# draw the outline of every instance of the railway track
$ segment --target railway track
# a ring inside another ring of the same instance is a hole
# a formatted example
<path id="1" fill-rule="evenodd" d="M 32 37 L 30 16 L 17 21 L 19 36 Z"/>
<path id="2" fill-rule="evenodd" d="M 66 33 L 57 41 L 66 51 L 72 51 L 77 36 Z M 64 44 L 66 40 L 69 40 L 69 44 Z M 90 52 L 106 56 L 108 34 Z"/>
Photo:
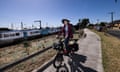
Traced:
<path id="1" fill-rule="evenodd" d="M 27 56 L 28 56 L 26 50 L 26 49 L 22 43 L 15 45 L 3 48 L 0 48 L 0 67 L 4 65 L 6 65 L 10 63 L 18 60 Z M 38 39 L 29 41 L 30 46 L 28 47 L 29 51 L 29 55 L 33 54 L 46 48 L 46 47 L 50 47 L 48 46 L 52 45 L 53 42 L 58 41 L 54 39 L 56 38 L 54 36 L 56 35 L 51 35 L 53 36 L 49 36 L 42 38 Z"/>
<path id="2" fill-rule="evenodd" d="M 18 45 L 24 42 L 26 40 L 18 40 L 20 41 L 15 41 L 15 42 L 3 45 L 0 45 L 0 49 L 3 48 L 5 48 L 11 46 Z M 27 41 L 35 41 L 39 39 L 44 39 L 48 37 L 54 36 L 56 34 L 52 34 L 50 35 L 49 35 L 38 37 L 29 38 Z"/>

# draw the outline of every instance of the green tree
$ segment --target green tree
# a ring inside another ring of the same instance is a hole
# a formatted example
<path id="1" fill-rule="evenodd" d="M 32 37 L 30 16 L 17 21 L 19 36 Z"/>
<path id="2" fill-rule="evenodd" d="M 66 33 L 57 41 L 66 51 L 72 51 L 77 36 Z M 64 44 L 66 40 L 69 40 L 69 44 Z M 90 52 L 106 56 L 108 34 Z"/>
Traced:
<path id="1" fill-rule="evenodd" d="M 102 22 L 101 21 L 100 26 L 106 26 L 106 22 Z"/>
<path id="2" fill-rule="evenodd" d="M 88 18 L 84 18 L 84 20 L 83 18 L 80 26 L 83 28 L 87 27 L 87 26 L 90 22 Z"/>
<path id="3" fill-rule="evenodd" d="M 87 26 L 90 22 L 88 18 L 83 18 L 85 19 L 79 19 L 77 24 L 74 26 L 76 30 L 86 28 L 84 27 L 88 27 Z"/>
<path id="4" fill-rule="evenodd" d="M 77 31 L 79 29 L 81 24 L 81 20 L 79 19 L 77 24 L 74 26 Z"/>

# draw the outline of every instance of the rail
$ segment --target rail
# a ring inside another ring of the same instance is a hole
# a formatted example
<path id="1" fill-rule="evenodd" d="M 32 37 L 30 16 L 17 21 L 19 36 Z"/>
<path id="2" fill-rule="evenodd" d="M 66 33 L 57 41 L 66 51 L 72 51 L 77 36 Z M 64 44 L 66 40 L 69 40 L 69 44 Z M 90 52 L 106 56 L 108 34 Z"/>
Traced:
<path id="1" fill-rule="evenodd" d="M 45 49 L 40 51 L 28 56 L 23 58 L 11 63 L 4 66 L 0 67 L 0 72 L 4 72 L 4 71 L 13 67 L 23 62 L 36 56 L 43 53 L 48 50 L 52 48 L 52 46 L 46 48 Z"/>

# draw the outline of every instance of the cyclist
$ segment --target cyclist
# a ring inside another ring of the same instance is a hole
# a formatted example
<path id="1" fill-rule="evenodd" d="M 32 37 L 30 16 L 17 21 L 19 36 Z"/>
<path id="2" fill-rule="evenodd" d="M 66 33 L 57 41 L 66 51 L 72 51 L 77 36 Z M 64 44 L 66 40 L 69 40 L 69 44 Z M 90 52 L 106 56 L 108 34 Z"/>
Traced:
<path id="1" fill-rule="evenodd" d="M 70 52 L 70 48 L 68 46 L 69 41 L 72 37 L 73 39 L 73 31 L 72 24 L 69 23 L 71 22 L 67 19 L 62 19 L 62 22 L 64 25 L 60 34 L 61 35 L 62 34 L 64 36 L 65 40 L 64 39 L 65 48 L 64 52 L 67 54 Z"/>

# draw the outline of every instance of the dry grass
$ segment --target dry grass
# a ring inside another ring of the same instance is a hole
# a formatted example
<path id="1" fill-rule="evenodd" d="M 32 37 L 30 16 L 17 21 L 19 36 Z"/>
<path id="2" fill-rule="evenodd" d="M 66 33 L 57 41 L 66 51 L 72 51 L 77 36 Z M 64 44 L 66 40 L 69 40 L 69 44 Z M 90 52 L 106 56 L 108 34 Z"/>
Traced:
<path id="1" fill-rule="evenodd" d="M 2 66 L 9 63 L 13 62 L 26 56 L 27 56 L 26 48 L 22 45 L 24 44 L 19 44 L 17 45 L 11 46 L 4 48 L 0 48 L 0 66 Z M 55 35 L 54 35 L 52 36 L 51 36 L 45 39 L 41 39 L 29 41 L 30 46 L 28 47 L 29 53 L 30 54 L 32 54 L 38 51 L 42 50 L 46 47 L 51 46 L 53 43 L 54 42 L 58 41 L 55 39 Z"/>
<path id="2" fill-rule="evenodd" d="M 103 61 L 104 71 L 107 72 L 120 72 L 120 39 L 117 38 L 108 34 L 106 36 L 104 33 L 95 31 L 94 29 L 93 31 L 98 34 L 101 38 L 102 44 L 102 51 Z"/>
<path id="3" fill-rule="evenodd" d="M 52 49 L 49 50 L 44 53 L 33 58 L 21 63 L 14 67 L 4 72 L 30 72 L 35 69 L 39 67 L 47 61 L 51 59 L 56 53 L 57 52 Z"/>

